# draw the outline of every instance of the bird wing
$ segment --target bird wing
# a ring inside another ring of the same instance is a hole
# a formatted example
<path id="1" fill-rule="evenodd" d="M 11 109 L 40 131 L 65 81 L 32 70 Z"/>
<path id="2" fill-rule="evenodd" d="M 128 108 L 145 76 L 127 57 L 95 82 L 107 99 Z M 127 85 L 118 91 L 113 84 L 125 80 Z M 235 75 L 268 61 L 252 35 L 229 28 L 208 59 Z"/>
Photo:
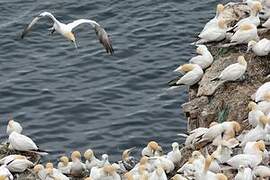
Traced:
<path id="1" fill-rule="evenodd" d="M 25 28 L 21 35 L 22 40 L 28 32 L 30 32 L 31 29 L 38 21 L 40 19 L 43 17 L 47 16 L 49 17 L 54 21 L 55 21 L 54 17 L 51 13 L 47 12 L 44 12 L 40 14 L 32 20 L 30 24 Z"/>
<path id="2" fill-rule="evenodd" d="M 232 80 L 232 78 L 235 80 L 239 78 L 242 74 L 242 65 L 240 65 L 237 63 L 233 64 L 232 64 L 225 68 L 221 73 L 219 77 L 223 80 Z"/>
<path id="3" fill-rule="evenodd" d="M 71 23 L 67 24 L 71 29 L 72 30 L 78 26 L 86 23 L 91 25 L 95 30 L 97 36 L 100 42 L 104 47 L 106 49 L 107 53 L 112 54 L 114 53 L 114 49 L 113 49 L 111 40 L 109 36 L 105 30 L 95 21 L 86 19 L 78 19 L 80 20 L 76 20 Z"/>

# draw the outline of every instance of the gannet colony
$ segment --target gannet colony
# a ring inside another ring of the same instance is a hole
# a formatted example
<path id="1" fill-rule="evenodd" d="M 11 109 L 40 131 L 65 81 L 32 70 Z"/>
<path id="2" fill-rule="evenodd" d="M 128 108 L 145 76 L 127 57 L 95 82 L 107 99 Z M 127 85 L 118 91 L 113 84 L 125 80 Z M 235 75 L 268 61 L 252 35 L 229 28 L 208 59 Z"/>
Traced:
<path id="1" fill-rule="evenodd" d="M 198 36 L 198 40 L 193 43 L 198 55 L 190 59 L 186 64 L 182 64 L 173 71 L 180 75 L 169 82 L 169 86 L 173 89 L 186 85 L 189 89 L 190 101 L 183 105 L 183 110 L 189 119 L 188 134 L 178 133 L 186 139 L 183 145 L 177 142 L 172 143 L 170 152 L 164 152 L 159 144 L 155 140 L 146 143 L 145 147 L 141 147 L 140 157 L 135 157 L 131 155 L 133 147 L 122 152 L 122 159 L 116 162 L 111 162 L 108 154 L 97 157 L 93 149 L 86 149 L 83 153 L 75 150 L 70 154 L 59 157 L 58 162 L 54 164 L 50 162 L 39 164 L 39 159 L 49 153 L 37 145 L 30 137 L 26 136 L 19 119 L 10 118 L 7 124 L 6 131 L 8 138 L 1 146 L 0 173 L 0 180 L 26 179 L 57 180 L 75 179 L 96 180 L 180 180 L 192 179 L 199 180 L 223 180 L 232 179 L 239 180 L 270 179 L 269 155 L 270 147 L 270 85 L 269 76 L 270 70 L 261 71 L 256 65 L 262 63 L 269 64 L 270 40 L 270 0 L 247 0 L 243 2 L 232 2 L 224 5 L 219 3 L 216 8 L 216 16 L 208 22 Z M 34 19 L 22 33 L 22 38 L 26 35 L 34 24 L 41 18 L 45 16 L 52 19 L 54 23 L 51 32 L 56 31 L 72 42 L 77 47 L 73 30 L 77 26 L 83 23 L 89 23 L 95 30 L 98 38 L 109 54 L 113 54 L 112 44 L 108 34 L 99 24 L 92 20 L 82 19 L 69 24 L 60 23 L 50 12 L 44 12 Z M 217 97 L 226 96 L 227 100 L 221 103 L 224 108 L 217 110 L 217 106 L 213 108 L 219 114 L 210 113 L 206 109 L 199 111 L 207 106 L 216 105 Z M 235 106 L 242 109 L 229 109 L 228 104 L 237 102 Z"/>

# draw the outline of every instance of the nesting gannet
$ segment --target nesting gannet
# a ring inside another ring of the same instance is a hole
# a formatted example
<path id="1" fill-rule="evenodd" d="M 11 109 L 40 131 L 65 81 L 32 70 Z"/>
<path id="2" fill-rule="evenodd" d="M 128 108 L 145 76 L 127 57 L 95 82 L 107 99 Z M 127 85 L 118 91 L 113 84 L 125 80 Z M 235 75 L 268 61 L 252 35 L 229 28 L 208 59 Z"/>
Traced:
<path id="1" fill-rule="evenodd" d="M 87 169 L 90 170 L 93 168 L 91 167 L 102 167 L 103 165 L 101 161 L 95 157 L 94 153 L 92 149 L 87 149 L 89 150 L 86 150 L 84 154 L 84 158 L 86 159 L 85 164 Z"/>
<path id="2" fill-rule="evenodd" d="M 158 146 L 159 146 L 157 142 L 153 141 L 150 141 L 147 145 L 142 151 L 142 153 L 141 151 L 142 156 L 146 156 L 150 157 L 154 156 L 155 152 L 158 148 Z"/>
<path id="3" fill-rule="evenodd" d="M 259 155 L 263 154 L 260 152 L 264 152 L 265 148 L 265 144 L 264 141 L 260 140 L 261 141 L 247 142 L 246 144 L 243 151 L 244 154 L 252 154 Z"/>
<path id="4" fill-rule="evenodd" d="M 5 180 L 13 180 L 14 178 L 10 171 L 8 170 L 7 165 L 3 165 L 1 166 L 0 167 L 0 176 Z"/>
<path id="5" fill-rule="evenodd" d="M 219 76 L 213 79 L 212 80 L 212 81 L 216 80 L 229 81 L 235 81 L 241 78 L 244 74 L 247 68 L 247 62 L 246 62 L 244 57 L 243 56 L 239 56 L 238 58 L 238 62 L 230 65 L 223 70 Z"/>
<path id="6" fill-rule="evenodd" d="M 258 101 L 257 108 L 265 114 L 268 115 L 270 112 L 270 91 L 268 92 L 266 92 L 263 97 L 264 100 L 263 100 L 259 102 Z"/>
<path id="7" fill-rule="evenodd" d="M 236 175 L 234 179 L 237 180 L 253 180 L 253 175 L 254 177 L 252 170 L 248 167 L 243 166 L 241 165 L 238 169 L 238 173 Z"/>
<path id="8" fill-rule="evenodd" d="M 46 176 L 50 177 L 51 179 L 52 177 L 52 180 L 56 179 L 59 180 L 57 179 L 61 180 L 59 179 L 64 180 L 68 180 L 70 179 L 59 170 L 55 168 L 54 168 L 52 163 L 47 163 L 46 166 L 45 170 L 46 174 Z M 47 180 L 47 178 L 45 179 Z"/>
<path id="9" fill-rule="evenodd" d="M 222 14 L 223 10 L 224 12 L 224 5 L 220 4 L 218 4 L 216 8 L 216 16 L 208 22 L 206 23 L 201 33 L 200 34 L 209 28 L 214 27 L 218 25 L 218 20 L 221 18 Z"/>
<path id="10" fill-rule="evenodd" d="M 47 174 L 43 165 L 39 164 L 37 164 L 36 166 L 35 164 L 34 170 L 33 168 L 34 172 L 40 180 L 45 180 L 47 176 Z"/>
<path id="11" fill-rule="evenodd" d="M 165 172 L 161 166 L 158 166 L 150 175 L 149 180 L 167 180 L 167 177 Z"/>
<path id="12" fill-rule="evenodd" d="M 172 143 L 172 151 L 171 151 L 167 154 L 167 158 L 175 164 L 175 165 L 179 163 L 180 162 L 182 157 L 181 152 L 179 149 L 179 144 L 177 142 L 173 142 L 175 143 Z"/>
<path id="13" fill-rule="evenodd" d="M 258 125 L 253 129 L 252 129 L 245 134 L 243 136 L 243 140 L 242 138 L 240 146 L 245 146 L 247 142 L 255 141 L 259 140 L 263 140 L 266 134 L 264 129 L 266 124 L 269 122 L 269 118 L 266 116 L 264 115 L 259 118 L 259 120 Z"/>
<path id="14" fill-rule="evenodd" d="M 84 165 L 81 161 L 81 153 L 78 151 L 73 151 L 71 155 L 71 159 L 72 161 L 70 170 L 70 174 L 74 176 L 81 176 L 82 172 L 86 169 L 85 164 Z"/>
<path id="15" fill-rule="evenodd" d="M 126 170 L 124 171 L 129 171 L 135 167 L 136 163 L 136 159 L 132 156 L 130 156 L 130 154 L 134 148 L 131 148 L 124 150 L 122 154 L 122 160 L 117 163 L 120 165 L 121 169 Z"/>
<path id="16" fill-rule="evenodd" d="M 239 28 L 233 35 L 231 38 L 230 42 L 235 45 L 236 44 L 246 44 L 250 41 L 253 40 L 258 41 L 259 39 L 259 37 L 257 33 L 257 27 L 255 25 L 251 24 L 241 24 Z"/>
<path id="17" fill-rule="evenodd" d="M 231 156 L 233 153 L 231 148 L 226 145 L 226 143 L 221 143 L 217 148 L 211 155 L 213 158 L 217 159 L 220 163 L 224 163 L 228 161 L 231 157 Z"/>
<path id="18" fill-rule="evenodd" d="M 254 168 L 254 172 L 255 176 L 261 178 L 259 179 L 264 179 L 268 178 L 269 180 L 270 174 L 270 169 L 269 167 L 260 165 L 261 166 L 258 166 Z"/>
<path id="19" fill-rule="evenodd" d="M 6 131 L 9 136 L 13 131 L 14 131 L 18 133 L 21 133 L 23 129 L 19 122 L 17 122 L 12 119 L 10 119 L 8 123 Z"/>
<path id="20" fill-rule="evenodd" d="M 227 161 L 227 165 L 228 164 L 233 167 L 231 168 L 237 169 L 242 165 L 246 167 L 253 167 L 251 168 L 255 167 L 260 164 L 262 160 L 262 156 L 261 155 L 245 154 L 237 154 Z"/>
<path id="21" fill-rule="evenodd" d="M 104 47 L 109 54 L 113 54 L 114 50 L 113 50 L 111 41 L 108 35 L 104 29 L 95 21 L 87 19 L 82 19 L 76 20 L 71 23 L 66 24 L 62 23 L 55 18 L 51 13 L 47 12 L 43 12 L 32 20 L 32 21 L 24 30 L 21 36 L 21 38 L 25 38 L 23 37 L 30 31 L 34 24 L 36 24 L 38 20 L 42 18 L 43 17 L 49 17 L 54 23 L 52 29 L 51 27 L 52 33 L 55 31 L 59 33 L 69 40 L 69 41 L 73 42 L 76 48 L 77 48 L 74 32 L 73 32 L 76 27 L 82 24 L 90 24 L 95 30 L 97 36 L 100 42 Z"/>
<path id="22" fill-rule="evenodd" d="M 259 121 L 259 118 L 264 115 L 264 113 L 258 109 L 257 104 L 251 101 L 248 105 L 248 108 L 250 111 L 248 115 L 248 120 L 250 125 L 251 123 L 252 127 L 256 127 Z"/>
<path id="23" fill-rule="evenodd" d="M 169 82 L 170 87 L 171 86 L 175 86 L 186 85 L 191 86 L 197 83 L 202 78 L 203 74 L 204 73 L 202 69 L 199 65 L 195 64 L 185 64 L 174 70 L 177 71 L 182 71 L 186 72 L 184 76 L 183 76 L 174 83 Z"/>
<path id="24" fill-rule="evenodd" d="M 24 172 L 26 169 L 34 166 L 35 165 L 24 156 L 20 155 L 14 155 L 12 156 L 8 156 L 10 157 L 6 158 L 4 164 L 6 164 L 6 166 L 10 172 L 19 173 Z"/>
<path id="25" fill-rule="evenodd" d="M 194 64 L 198 64 L 203 69 L 205 69 L 209 67 L 213 62 L 213 57 L 211 53 L 209 52 L 208 48 L 204 45 L 198 45 L 198 46 L 196 50 L 196 52 L 200 55 L 194 56 L 196 57 L 191 58 L 189 62 Z"/>
<path id="26" fill-rule="evenodd" d="M 218 20 L 217 26 L 215 26 L 208 28 L 199 35 L 200 40 L 195 43 L 197 44 L 201 44 L 211 42 L 217 42 L 225 39 L 226 37 L 227 26 L 224 19 L 222 19 L 222 18 Z"/>
<path id="27" fill-rule="evenodd" d="M 70 174 L 71 164 L 69 161 L 69 158 L 67 156 L 63 156 L 58 160 L 60 160 L 57 167 L 60 172 L 64 174 Z"/>
<path id="28" fill-rule="evenodd" d="M 203 164 L 203 168 L 200 170 L 195 172 L 195 179 L 198 180 L 227 180 L 227 178 L 224 174 L 218 173 L 217 174 L 212 172 L 212 171 L 209 170 L 209 167 L 212 161 L 212 157 L 211 156 L 207 156 Z"/>
<path id="29" fill-rule="evenodd" d="M 265 38 L 262 39 L 258 42 L 257 42 L 253 40 L 248 43 L 248 45 L 247 52 L 250 51 L 251 48 L 253 52 L 258 56 L 267 56 L 269 54 L 270 50 L 270 40 L 269 40 Z"/>
<path id="30" fill-rule="evenodd" d="M 132 173 L 133 180 L 148 180 L 149 178 L 149 172 L 145 165 L 139 165 L 137 171 L 130 171 L 131 175 Z"/>
<path id="31" fill-rule="evenodd" d="M 47 154 L 49 154 L 44 151 L 39 149 L 35 143 L 34 143 L 32 139 L 24 135 L 18 133 L 14 131 L 9 135 L 9 140 L 10 146 L 11 148 L 20 151 L 31 151 L 42 155 Z"/>
<path id="32" fill-rule="evenodd" d="M 252 24 L 256 26 L 257 27 L 260 23 L 259 13 L 262 9 L 262 6 L 260 2 L 256 2 L 252 5 L 251 12 L 251 13 L 249 17 L 242 19 L 241 20 L 237 22 L 237 24 L 233 27 L 235 31 L 239 29 L 239 27 L 243 24 Z"/>
<path id="33" fill-rule="evenodd" d="M 121 178 L 119 174 L 117 174 L 115 167 L 111 165 L 105 165 L 105 166 L 101 168 L 95 167 L 93 167 L 90 173 L 90 177 L 95 180 L 97 179 L 98 180 L 104 179 L 117 180 L 121 180 Z"/>
<path id="34" fill-rule="evenodd" d="M 255 102 L 257 102 L 261 101 L 266 100 L 266 93 L 270 91 L 270 82 L 267 82 L 265 83 L 258 88 L 255 94 L 255 98 L 254 96 Z"/>
<path id="35" fill-rule="evenodd" d="M 193 177 L 195 172 L 194 166 L 193 165 L 191 161 L 192 161 L 191 157 L 190 160 L 187 162 L 181 167 L 179 167 L 181 168 L 176 171 L 179 173 L 184 174 L 185 177 Z"/>

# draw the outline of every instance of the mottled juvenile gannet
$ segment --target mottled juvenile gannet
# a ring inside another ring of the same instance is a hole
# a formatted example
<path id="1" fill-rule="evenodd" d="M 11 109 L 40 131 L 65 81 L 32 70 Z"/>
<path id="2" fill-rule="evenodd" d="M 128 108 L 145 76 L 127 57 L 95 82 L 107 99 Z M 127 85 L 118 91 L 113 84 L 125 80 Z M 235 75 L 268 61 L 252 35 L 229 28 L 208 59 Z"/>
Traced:
<path id="1" fill-rule="evenodd" d="M 104 29 L 95 21 L 87 19 L 82 19 L 76 20 L 71 23 L 66 24 L 62 23 L 55 18 L 51 13 L 47 12 L 43 12 L 32 20 L 32 21 L 24 30 L 20 38 L 24 38 L 26 34 L 30 31 L 34 24 L 36 24 L 38 20 L 42 18 L 43 17 L 48 17 L 54 22 L 51 33 L 54 33 L 55 31 L 59 33 L 69 40 L 74 43 L 75 47 L 77 48 L 76 40 L 75 37 L 74 32 L 73 32 L 76 27 L 82 24 L 90 24 L 95 30 L 97 36 L 100 42 L 104 47 L 109 54 L 113 54 L 114 52 L 110 38 Z"/>
<path id="2" fill-rule="evenodd" d="M 258 42 L 257 42 L 253 40 L 251 40 L 248 44 L 247 52 L 249 52 L 251 48 L 253 52 L 258 56 L 267 56 L 269 54 L 270 50 L 270 40 L 269 40 L 265 38 L 262 39 Z"/>
<path id="3" fill-rule="evenodd" d="M 238 58 L 238 62 L 230 65 L 223 70 L 219 76 L 213 79 L 212 80 L 212 81 L 216 80 L 229 81 L 235 81 L 241 78 L 244 74 L 247 68 L 247 62 L 246 62 L 244 57 L 243 56 L 239 56 Z"/>

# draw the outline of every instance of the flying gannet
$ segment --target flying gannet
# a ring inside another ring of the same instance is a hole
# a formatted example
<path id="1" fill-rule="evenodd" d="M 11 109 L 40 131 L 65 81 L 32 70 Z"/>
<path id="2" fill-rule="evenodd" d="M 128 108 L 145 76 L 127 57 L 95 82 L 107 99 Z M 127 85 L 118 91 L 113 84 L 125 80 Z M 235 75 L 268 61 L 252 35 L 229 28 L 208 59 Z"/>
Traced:
<path id="1" fill-rule="evenodd" d="M 53 28 L 50 28 L 52 34 L 56 31 L 72 42 L 73 42 L 76 48 L 77 48 L 76 38 L 75 37 L 74 32 L 73 32 L 76 27 L 82 24 L 90 24 L 95 30 L 97 36 L 100 42 L 104 47 L 109 54 L 113 54 L 114 52 L 110 38 L 106 31 L 95 21 L 87 19 L 79 19 L 67 24 L 62 23 L 55 18 L 51 13 L 47 12 L 43 12 L 33 19 L 29 25 L 25 28 L 21 36 L 22 40 L 25 36 L 38 21 L 40 19 L 44 17 L 49 17 L 54 23 L 52 27 Z"/>

